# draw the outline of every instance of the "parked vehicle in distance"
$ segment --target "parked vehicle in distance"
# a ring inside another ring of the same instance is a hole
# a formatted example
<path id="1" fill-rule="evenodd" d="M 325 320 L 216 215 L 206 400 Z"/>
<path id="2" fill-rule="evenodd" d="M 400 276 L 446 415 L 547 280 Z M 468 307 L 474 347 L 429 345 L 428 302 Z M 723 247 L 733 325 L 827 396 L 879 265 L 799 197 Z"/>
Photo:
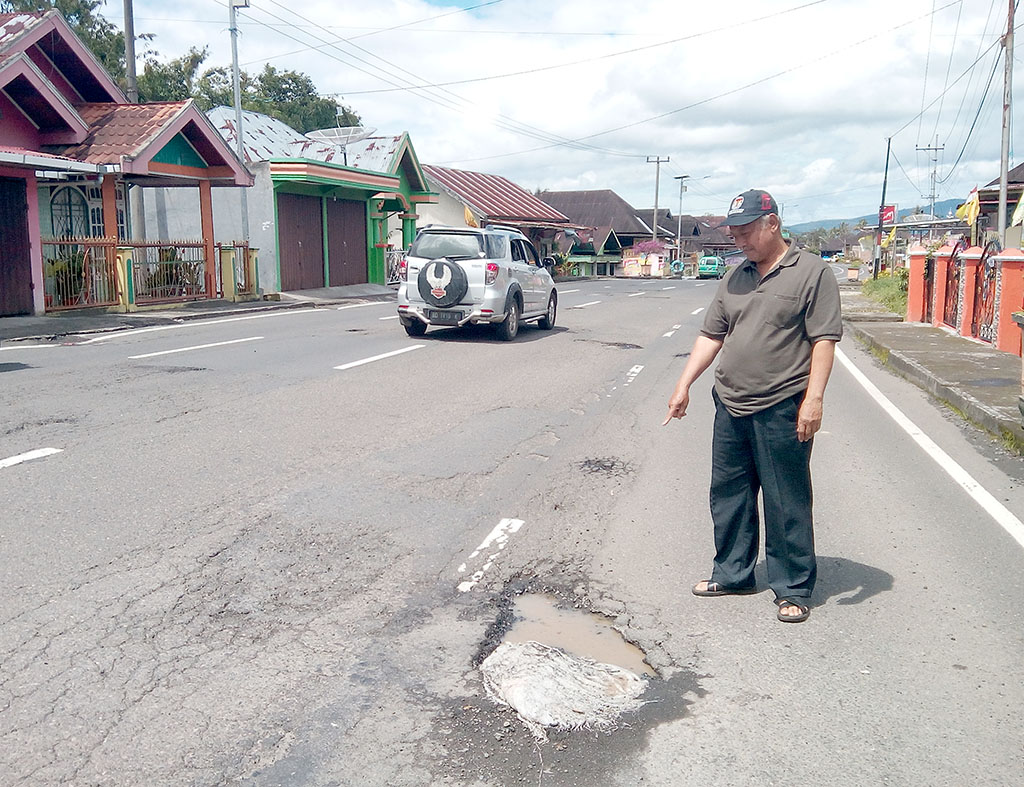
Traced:
<path id="1" fill-rule="evenodd" d="M 697 279 L 710 278 L 721 279 L 728 270 L 724 261 L 721 257 L 713 256 L 705 256 L 698 259 L 697 272 Z"/>
<path id="2" fill-rule="evenodd" d="M 399 319 L 409 336 L 423 336 L 429 326 L 458 326 L 481 323 L 494 323 L 498 337 L 507 341 L 515 338 L 522 322 L 535 321 L 540 329 L 549 330 L 554 327 L 557 309 L 557 293 L 551 273 L 554 263 L 552 258 L 541 259 L 531 242 L 517 229 L 494 226 L 479 228 L 430 225 L 420 230 L 400 266 L 400 282 L 397 300 Z"/>

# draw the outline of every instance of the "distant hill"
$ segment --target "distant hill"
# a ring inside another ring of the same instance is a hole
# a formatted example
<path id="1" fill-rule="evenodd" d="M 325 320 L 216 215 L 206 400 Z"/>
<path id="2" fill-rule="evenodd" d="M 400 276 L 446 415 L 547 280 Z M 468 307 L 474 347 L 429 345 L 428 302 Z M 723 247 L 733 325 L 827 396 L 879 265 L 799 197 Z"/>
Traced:
<path id="1" fill-rule="evenodd" d="M 878 214 L 876 212 L 852 218 L 814 221 L 786 226 L 792 233 L 802 233 L 819 229 L 830 230 L 845 222 L 851 229 L 862 220 L 870 224 L 877 223 Z M 954 211 L 963 201 L 956 199 L 942 200 L 935 203 L 935 215 L 941 218 L 946 216 L 950 211 Z M 911 206 L 899 211 L 899 218 L 902 219 L 911 214 L 916 206 Z M 927 206 L 922 206 L 926 212 Z"/>

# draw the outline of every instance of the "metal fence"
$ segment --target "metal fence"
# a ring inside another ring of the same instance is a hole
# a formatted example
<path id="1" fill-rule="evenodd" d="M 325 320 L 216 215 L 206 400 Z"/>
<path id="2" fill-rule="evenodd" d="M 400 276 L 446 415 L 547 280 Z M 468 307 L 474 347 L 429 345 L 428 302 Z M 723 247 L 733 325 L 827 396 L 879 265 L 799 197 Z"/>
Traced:
<path id="1" fill-rule="evenodd" d="M 176 241 L 161 240 L 152 242 L 126 241 L 120 243 L 121 247 L 132 249 L 134 298 L 136 304 L 195 300 L 208 297 L 205 278 L 206 267 L 205 246 L 202 241 Z"/>
<path id="2" fill-rule="evenodd" d="M 388 250 L 385 252 L 386 274 L 386 284 L 398 284 L 400 281 L 400 269 L 401 263 L 407 253 L 407 250 Z"/>
<path id="3" fill-rule="evenodd" d="M 70 237 L 66 238 L 41 238 L 44 279 L 44 298 L 47 311 L 98 306 L 116 305 L 119 300 L 116 260 L 118 242 L 116 238 Z"/>

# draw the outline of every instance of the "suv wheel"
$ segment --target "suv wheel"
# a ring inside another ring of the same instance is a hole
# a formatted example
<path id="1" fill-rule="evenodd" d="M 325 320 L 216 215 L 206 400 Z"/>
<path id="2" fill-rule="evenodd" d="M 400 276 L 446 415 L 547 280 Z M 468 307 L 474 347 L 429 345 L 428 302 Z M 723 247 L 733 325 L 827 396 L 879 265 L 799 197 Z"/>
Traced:
<path id="1" fill-rule="evenodd" d="M 499 338 L 504 341 L 510 341 L 514 339 L 518 333 L 520 320 L 520 307 L 517 299 L 513 296 L 511 303 L 506 319 L 501 323 L 497 324 L 496 329 Z"/>
<path id="2" fill-rule="evenodd" d="M 555 323 L 557 307 L 557 296 L 553 291 L 549 298 L 546 313 L 537 323 L 539 328 L 545 330 L 550 330 L 554 327 Z"/>

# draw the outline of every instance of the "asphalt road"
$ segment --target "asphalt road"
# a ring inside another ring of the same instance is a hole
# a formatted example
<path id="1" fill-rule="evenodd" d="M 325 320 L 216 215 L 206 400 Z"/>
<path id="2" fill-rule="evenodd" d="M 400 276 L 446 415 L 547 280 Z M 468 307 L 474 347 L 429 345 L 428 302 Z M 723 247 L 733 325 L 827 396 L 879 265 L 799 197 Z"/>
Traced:
<path id="1" fill-rule="evenodd" d="M 615 280 L 563 285 L 555 331 L 526 327 L 514 343 L 496 342 L 487 330 L 433 330 L 421 339 L 406 338 L 389 303 L 268 313 L 81 338 L 64 345 L 0 349 L 0 783 L 15 785 L 782 785 L 1017 785 L 1024 777 L 1022 755 L 1024 548 L 1010 533 L 1024 516 L 1023 468 L 846 340 L 826 398 L 826 417 L 814 455 L 819 583 L 807 624 L 779 624 L 770 591 L 742 598 L 698 599 L 688 589 L 708 573 L 712 546 L 707 501 L 711 420 L 710 373 L 697 385 L 688 417 L 661 428 L 666 404 L 716 282 Z M 612 733 L 555 731 L 538 745 L 510 712 L 485 698 L 475 663 L 494 645 L 516 592 L 545 591 L 573 606 L 605 612 L 656 668 L 644 709 Z M 508 518 L 523 522 L 494 552 L 478 548 Z M 913 424 L 908 434 L 879 401 Z M 873 398 L 851 367 L 878 389 Z M 21 462 L 29 451 L 59 451 Z"/>

